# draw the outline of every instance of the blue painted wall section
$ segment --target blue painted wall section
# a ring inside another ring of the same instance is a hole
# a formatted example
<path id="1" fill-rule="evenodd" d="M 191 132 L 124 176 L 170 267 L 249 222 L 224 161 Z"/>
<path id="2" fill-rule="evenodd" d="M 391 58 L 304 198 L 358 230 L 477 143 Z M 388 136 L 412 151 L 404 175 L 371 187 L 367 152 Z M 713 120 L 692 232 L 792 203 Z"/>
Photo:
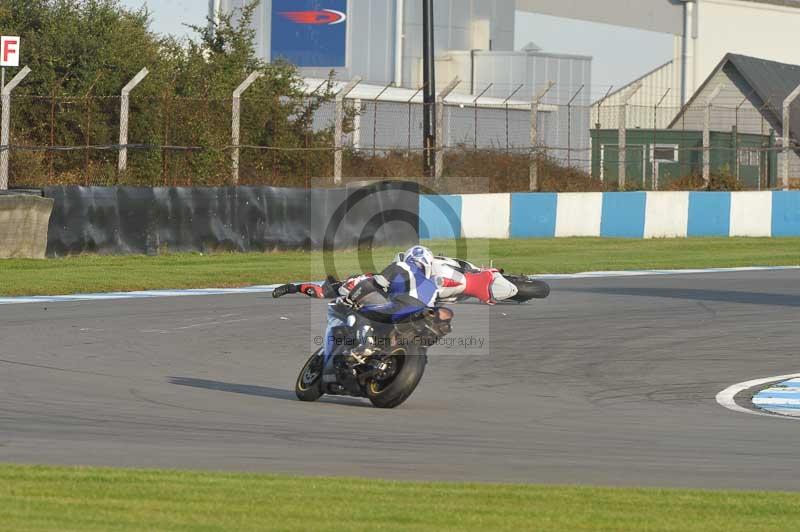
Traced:
<path id="1" fill-rule="evenodd" d="M 730 235 L 730 220 L 731 196 L 729 192 L 691 192 L 689 198 L 688 237 L 711 237 L 715 236 L 726 237 Z"/>
<path id="2" fill-rule="evenodd" d="M 511 195 L 511 209 L 510 232 L 511 238 L 553 238 L 555 235 L 558 195 L 554 193 L 520 193 Z"/>
<path id="3" fill-rule="evenodd" d="M 772 236 L 777 237 L 800 236 L 800 192 L 789 191 L 787 192 L 773 192 L 772 220 Z"/>
<path id="4" fill-rule="evenodd" d="M 461 238 L 462 197 L 457 195 L 425 195 L 420 197 L 420 238 L 424 240 L 435 239 L 456 239 Z"/>
<path id="5" fill-rule="evenodd" d="M 646 192 L 631 192 L 629 193 L 607 193 L 603 195 L 603 205 L 601 223 L 601 236 L 616 238 L 643 238 L 644 234 L 646 205 Z"/>

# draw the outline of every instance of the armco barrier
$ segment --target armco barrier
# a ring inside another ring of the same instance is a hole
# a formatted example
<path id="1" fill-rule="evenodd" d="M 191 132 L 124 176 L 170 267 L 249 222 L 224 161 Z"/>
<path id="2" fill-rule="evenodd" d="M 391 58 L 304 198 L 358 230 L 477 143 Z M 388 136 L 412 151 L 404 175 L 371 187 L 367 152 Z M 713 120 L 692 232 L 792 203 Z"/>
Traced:
<path id="1" fill-rule="evenodd" d="M 29 195 L 1 195 L 0 200 L 0 258 L 21 258 L 44 259 L 47 244 L 48 225 L 53 207 L 53 200 Z"/>
<path id="2" fill-rule="evenodd" d="M 437 230 L 422 233 L 422 239 L 466 237 L 473 238 L 513 238 L 592 237 L 625 238 L 727 237 L 800 237 L 800 191 L 765 191 L 761 192 L 641 192 L 619 193 L 565 193 L 561 194 L 539 193 L 458 195 L 438 197 L 423 196 L 420 202 L 421 226 L 433 227 Z M 444 217 L 437 207 L 437 202 L 444 202 L 457 213 L 461 230 L 455 229 L 459 223 L 443 223 Z"/>
<path id="3" fill-rule="evenodd" d="M 363 245 L 381 245 L 402 246 L 419 241 L 419 206 L 418 185 L 407 182 L 383 182 L 363 186 L 357 185 L 344 189 L 300 189 L 264 187 L 196 188 L 53 187 L 44 189 L 45 196 L 56 200 L 49 228 L 47 254 L 53 257 L 87 252 L 106 254 L 151 254 L 163 251 L 268 251 L 278 249 L 320 249 L 327 240 L 331 245 L 325 248 L 352 248 Z M 458 219 L 454 210 L 451 218 Z"/>

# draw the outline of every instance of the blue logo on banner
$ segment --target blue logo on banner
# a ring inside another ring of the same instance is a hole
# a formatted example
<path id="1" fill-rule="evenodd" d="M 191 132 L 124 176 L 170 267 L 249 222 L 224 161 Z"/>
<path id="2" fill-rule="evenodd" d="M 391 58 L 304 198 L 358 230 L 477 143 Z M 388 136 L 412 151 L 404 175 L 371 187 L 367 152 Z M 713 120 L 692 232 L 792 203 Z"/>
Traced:
<path id="1" fill-rule="evenodd" d="M 346 52 L 347 0 L 272 0 L 272 11 L 271 52 L 272 60 L 282 59 L 301 67 L 346 67 Z"/>

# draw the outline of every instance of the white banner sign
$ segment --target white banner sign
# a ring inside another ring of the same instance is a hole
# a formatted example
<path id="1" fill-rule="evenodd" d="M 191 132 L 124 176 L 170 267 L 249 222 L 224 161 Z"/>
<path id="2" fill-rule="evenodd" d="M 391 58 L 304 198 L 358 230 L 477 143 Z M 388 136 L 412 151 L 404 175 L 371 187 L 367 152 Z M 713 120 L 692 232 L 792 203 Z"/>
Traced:
<path id="1" fill-rule="evenodd" d="M 18 67 L 20 59 L 20 38 L 16 36 L 2 36 L 0 39 L 0 67 Z"/>

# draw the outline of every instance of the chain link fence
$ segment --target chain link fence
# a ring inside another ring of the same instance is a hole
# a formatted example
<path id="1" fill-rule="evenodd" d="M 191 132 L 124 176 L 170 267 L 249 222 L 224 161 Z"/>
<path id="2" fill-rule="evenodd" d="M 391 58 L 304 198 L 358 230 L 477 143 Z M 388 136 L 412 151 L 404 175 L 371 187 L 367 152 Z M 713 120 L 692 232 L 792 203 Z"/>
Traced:
<path id="1" fill-rule="evenodd" d="M 239 143 L 232 141 L 232 99 L 130 95 L 129 143 L 120 146 L 120 96 L 13 95 L 8 147 L 10 187 L 39 187 L 51 185 L 216 186 L 233 184 L 232 154 L 239 151 L 238 185 L 307 186 L 311 183 L 336 182 L 334 159 L 338 149 L 343 153 L 342 175 L 354 179 L 423 177 L 423 106 L 419 91 L 408 90 L 410 97 L 345 98 L 340 148 L 336 141 L 336 103 L 331 97 L 310 95 L 300 98 L 277 97 L 271 100 L 242 96 Z M 607 105 L 599 102 L 592 106 L 539 104 L 535 123 L 531 122 L 531 103 L 455 95 L 444 100 L 439 150 L 443 152 L 442 178 L 489 178 L 494 190 L 514 191 L 535 188 L 566 190 L 667 189 L 674 187 L 709 187 L 714 181 L 730 188 L 760 189 L 781 186 L 783 177 L 800 178 L 800 159 L 797 142 L 783 146 L 777 110 L 765 107 Z M 127 147 L 127 167 L 119 170 L 119 152 Z M 780 175 L 783 158 L 789 158 L 789 176 Z"/>

